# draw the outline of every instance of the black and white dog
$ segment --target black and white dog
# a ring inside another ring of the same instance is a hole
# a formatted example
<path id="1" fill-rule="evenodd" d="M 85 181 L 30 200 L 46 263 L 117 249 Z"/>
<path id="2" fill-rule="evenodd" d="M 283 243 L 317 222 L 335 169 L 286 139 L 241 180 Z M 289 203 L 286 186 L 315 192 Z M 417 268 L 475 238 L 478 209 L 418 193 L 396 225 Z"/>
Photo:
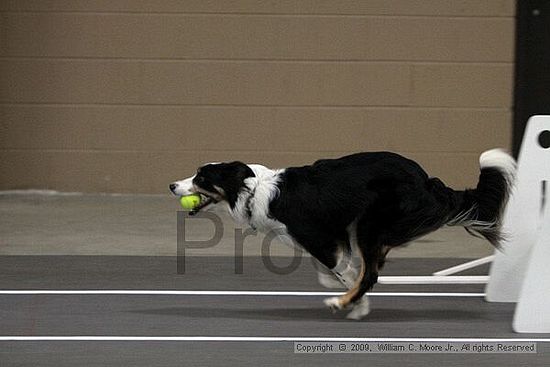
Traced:
<path id="1" fill-rule="evenodd" d="M 273 170 L 260 165 L 238 162 L 205 164 L 199 168 L 194 176 L 170 184 L 170 190 L 176 195 L 201 194 L 201 202 L 194 212 L 216 205 L 224 205 L 235 220 L 264 232 L 276 229 L 288 236 L 327 268 L 331 272 L 319 272 L 319 281 L 326 286 L 344 285 L 349 290 L 341 296 L 326 299 L 325 304 L 333 309 L 353 308 L 347 318 L 359 319 L 369 313 L 369 306 L 365 293 L 373 287 L 389 250 L 433 231 L 445 225 L 462 226 L 471 233 L 477 233 L 498 247 L 502 239 L 500 230 L 501 216 L 511 188 L 515 172 L 515 160 L 504 151 L 495 149 L 483 153 L 480 158 L 481 171 L 477 188 L 460 191 L 454 191 L 437 178 L 432 178 L 416 163 L 397 154 L 386 152 L 359 153 L 336 159 L 324 159 L 307 166 Z M 359 266 L 353 266 L 352 257 L 361 259 Z"/>

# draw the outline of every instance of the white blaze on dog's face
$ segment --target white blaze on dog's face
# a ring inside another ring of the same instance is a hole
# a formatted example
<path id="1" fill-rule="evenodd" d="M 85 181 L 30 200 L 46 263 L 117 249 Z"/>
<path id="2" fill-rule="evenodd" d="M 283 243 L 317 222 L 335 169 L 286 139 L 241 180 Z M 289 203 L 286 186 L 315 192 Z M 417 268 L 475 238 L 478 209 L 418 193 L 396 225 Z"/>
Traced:
<path id="1" fill-rule="evenodd" d="M 193 180 L 196 176 L 196 174 L 192 176 L 175 182 L 174 182 L 169 185 L 170 191 L 175 195 L 180 196 L 184 196 L 193 194 L 197 193 L 196 189 L 195 189 L 193 184 Z M 204 165 L 198 168 L 197 171 L 198 173 L 202 167 L 209 165 L 215 165 L 221 162 L 212 162 Z"/>
<path id="2" fill-rule="evenodd" d="M 173 182 L 170 186 L 169 185 L 170 189 L 174 195 L 183 196 L 190 195 L 194 193 L 195 193 L 193 186 L 192 181 L 195 177 L 195 175 L 190 177 L 183 180 Z"/>
<path id="3" fill-rule="evenodd" d="M 176 195 L 182 196 L 197 193 L 201 194 L 201 202 L 194 212 L 216 203 L 221 202 L 227 202 L 232 209 L 237 201 L 239 192 L 245 187 L 244 180 L 249 177 L 254 177 L 254 172 L 245 164 L 237 161 L 228 163 L 211 163 L 200 167 L 195 175 L 186 179 L 170 184 L 170 190 Z"/>

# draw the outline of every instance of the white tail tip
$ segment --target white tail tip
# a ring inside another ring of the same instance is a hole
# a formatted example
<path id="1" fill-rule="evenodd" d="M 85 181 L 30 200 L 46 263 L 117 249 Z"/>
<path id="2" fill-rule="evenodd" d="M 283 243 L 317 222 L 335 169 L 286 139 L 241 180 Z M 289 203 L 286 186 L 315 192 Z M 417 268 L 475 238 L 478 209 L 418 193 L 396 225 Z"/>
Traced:
<path id="1" fill-rule="evenodd" d="M 516 170 L 516 162 L 514 158 L 503 149 L 492 149 L 485 152 L 481 154 L 480 159 L 480 165 L 481 169 L 486 168 L 494 168 L 498 169 L 507 176 L 507 181 L 511 182 L 514 179 Z"/>

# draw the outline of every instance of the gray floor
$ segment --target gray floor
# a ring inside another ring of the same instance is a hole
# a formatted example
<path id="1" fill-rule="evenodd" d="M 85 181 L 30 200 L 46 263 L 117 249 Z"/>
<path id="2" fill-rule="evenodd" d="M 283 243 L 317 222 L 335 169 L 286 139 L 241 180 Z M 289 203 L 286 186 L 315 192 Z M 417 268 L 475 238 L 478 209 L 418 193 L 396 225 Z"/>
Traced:
<path id="1" fill-rule="evenodd" d="M 293 354 L 293 343 L 284 342 L 276 343 L 257 343 L 203 342 L 199 347 L 196 343 L 164 342 L 136 343 L 132 342 L 98 342 L 94 343 L 76 342 L 49 344 L 28 342 L 24 344 L 18 343 L 6 343 L 0 353 L 0 360 L 7 361 L 6 366 L 161 366 L 190 366 L 194 367 L 211 366 L 271 366 L 275 367 L 290 366 L 397 366 L 423 367 L 504 366 L 516 367 L 520 366 L 545 367 L 549 365 L 550 350 L 547 346 L 544 351 L 534 354 L 453 354 L 445 355 L 423 354 Z"/>
<path id="2" fill-rule="evenodd" d="M 176 257 L 176 201 L 168 196 L 57 195 L 0 193 L 0 290 L 126 289 L 143 290 L 264 290 L 328 291 L 317 284 L 314 268 L 308 256 L 291 257 L 293 250 L 275 243 L 269 256 L 261 256 L 261 237 L 247 238 L 242 256 L 235 257 L 234 224 L 226 217 L 221 215 L 224 231 L 220 244 L 206 248 L 188 249 L 184 257 Z M 208 296 L 186 295 L 0 295 L 0 335 L 47 336 L 101 335 L 106 336 L 217 336 L 411 337 L 550 338 L 546 335 L 514 334 L 511 328 L 514 305 L 487 303 L 480 297 L 400 297 L 384 295 L 385 292 L 483 292 L 483 285 L 394 285 L 380 284 L 373 290 L 380 294 L 371 297 L 373 312 L 361 322 L 346 321 L 343 313 L 333 314 L 323 306 L 321 296 Z M 550 362 L 550 343 L 538 343 L 538 354 L 421 355 L 369 354 L 293 354 L 293 342 L 156 342 L 0 341 L 0 366 L 102 366 L 107 365 L 140 366 L 213 366 L 356 365 L 360 364 L 389 365 L 406 362 L 409 366 L 495 366 L 548 366 Z M 492 253 L 490 246 L 457 228 L 446 228 L 393 253 L 381 275 L 423 275 Z M 198 240 L 210 238 L 213 228 L 209 221 L 195 220 L 189 223 L 188 238 Z M 488 274 L 485 266 L 466 272 L 471 275 Z M 300 264 L 291 271 L 284 269 L 295 260 Z"/>
<path id="3" fill-rule="evenodd" d="M 323 306 L 321 296 L 216 296 L 178 295 L 0 295 L 0 329 L 3 335 L 43 335 L 56 336 L 87 335 L 110 336 L 260 336 L 311 337 L 488 338 L 546 338 L 550 335 L 515 334 L 511 328 L 513 304 L 487 303 L 480 297 L 408 297 L 384 296 L 384 292 L 483 292 L 481 285 L 413 286 L 379 285 L 371 299 L 373 310 L 369 316 L 360 322 L 346 320 L 343 313 L 333 314 Z M 41 365 L 47 366 L 84 365 L 180 366 L 227 365 L 350 365 L 359 362 L 394 363 L 406 360 L 412 365 L 461 365 L 467 361 L 476 365 L 491 365 L 516 366 L 523 362 L 537 367 L 550 364 L 550 345 L 539 342 L 537 355 L 508 354 L 480 355 L 308 355 L 293 354 L 293 342 L 25 342 L 0 342 L 0 359 L 2 366 Z M 261 290 L 325 290 L 316 283 L 314 268 L 309 261 L 303 261 L 295 271 L 285 275 L 275 274 L 266 268 L 261 258 L 247 257 L 243 260 L 243 274 L 235 274 L 233 257 L 189 257 L 185 274 L 177 274 L 177 257 L 69 256 L 1 256 L 0 261 L 0 289 L 104 289 Z M 429 270 L 458 264 L 461 259 L 429 258 L 398 258 L 389 262 L 383 275 L 426 274 Z M 282 264 L 291 262 L 291 258 L 278 258 Z M 487 268 L 469 272 L 473 274 L 485 273 Z"/>

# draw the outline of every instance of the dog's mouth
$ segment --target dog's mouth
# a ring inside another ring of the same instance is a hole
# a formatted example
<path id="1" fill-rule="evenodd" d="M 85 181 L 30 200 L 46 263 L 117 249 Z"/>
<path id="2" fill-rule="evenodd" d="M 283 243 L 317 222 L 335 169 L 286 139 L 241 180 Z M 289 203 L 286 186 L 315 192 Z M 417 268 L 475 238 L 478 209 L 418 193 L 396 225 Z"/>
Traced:
<path id="1" fill-rule="evenodd" d="M 190 215 L 194 215 L 207 206 L 214 203 L 217 203 L 219 200 L 208 194 L 201 191 L 196 192 L 199 194 L 201 199 L 200 203 L 189 212 Z"/>

